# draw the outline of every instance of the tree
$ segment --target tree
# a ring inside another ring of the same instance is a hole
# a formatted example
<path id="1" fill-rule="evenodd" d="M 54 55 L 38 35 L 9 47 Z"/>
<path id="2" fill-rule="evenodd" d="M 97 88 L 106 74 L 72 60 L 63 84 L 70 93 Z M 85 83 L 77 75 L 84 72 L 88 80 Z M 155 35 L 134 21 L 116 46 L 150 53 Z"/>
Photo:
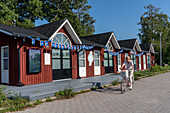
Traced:
<path id="1" fill-rule="evenodd" d="M 70 22 L 78 35 L 81 36 L 89 35 L 93 34 L 95 30 L 94 31 L 94 26 L 95 20 L 89 14 L 89 10 L 91 7 L 90 5 L 86 5 L 88 4 L 87 0 L 50 0 L 48 1 L 44 0 L 43 3 L 43 11 L 45 15 L 44 16 L 45 19 L 50 22 L 53 21 L 62 19 L 67 18 Z"/>
<path id="2" fill-rule="evenodd" d="M 160 35 L 161 31 L 163 33 L 162 38 L 162 46 L 164 47 L 163 50 L 163 59 L 164 57 L 165 59 L 165 54 L 166 50 L 167 40 L 170 40 L 170 36 L 169 38 L 168 35 L 170 28 L 170 24 L 168 15 L 163 13 L 163 12 L 160 11 L 160 8 L 156 8 L 156 7 L 152 5 L 148 5 L 147 7 L 143 7 L 148 11 L 144 12 L 144 13 L 140 18 L 140 22 L 137 24 L 141 26 L 141 29 L 139 29 L 140 33 L 138 34 L 140 39 L 142 40 L 142 43 L 154 43 L 158 46 L 154 48 L 158 53 L 160 46 L 159 47 L 160 39 Z M 157 57 L 159 60 L 159 55 Z M 162 60 L 165 61 L 164 59 Z"/>
<path id="3" fill-rule="evenodd" d="M 13 25 L 13 20 L 15 20 L 20 16 L 17 14 L 13 11 L 8 8 L 8 6 L 6 6 L 6 4 L 2 2 L 0 2 L 0 24 L 11 25 Z"/>

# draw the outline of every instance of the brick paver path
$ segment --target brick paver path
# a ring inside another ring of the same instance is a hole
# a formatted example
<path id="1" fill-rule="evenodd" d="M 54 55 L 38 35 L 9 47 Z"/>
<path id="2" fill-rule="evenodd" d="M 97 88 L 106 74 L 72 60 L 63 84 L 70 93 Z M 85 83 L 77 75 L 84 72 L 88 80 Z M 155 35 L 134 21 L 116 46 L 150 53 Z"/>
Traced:
<path id="1" fill-rule="evenodd" d="M 128 92 L 124 94 L 120 94 L 120 85 L 95 91 L 93 91 L 83 94 L 78 95 L 75 97 L 71 99 L 65 100 L 55 101 L 47 103 L 44 103 L 34 108 L 28 109 L 27 110 L 18 112 L 19 113 L 72 113 L 170 113 L 170 73 L 166 73 L 166 74 L 157 75 L 152 77 L 146 78 L 140 80 L 135 82 L 135 85 L 133 90 L 128 90 Z"/>

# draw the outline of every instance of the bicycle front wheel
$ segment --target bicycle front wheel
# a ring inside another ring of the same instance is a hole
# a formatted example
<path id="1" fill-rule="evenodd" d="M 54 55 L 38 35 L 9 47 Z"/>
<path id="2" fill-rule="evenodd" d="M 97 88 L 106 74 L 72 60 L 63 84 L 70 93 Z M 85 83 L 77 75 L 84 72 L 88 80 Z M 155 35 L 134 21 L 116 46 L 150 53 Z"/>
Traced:
<path id="1" fill-rule="evenodd" d="M 128 86 L 127 81 L 127 80 L 123 78 L 121 82 L 121 93 L 124 94 L 127 90 L 127 84 Z"/>

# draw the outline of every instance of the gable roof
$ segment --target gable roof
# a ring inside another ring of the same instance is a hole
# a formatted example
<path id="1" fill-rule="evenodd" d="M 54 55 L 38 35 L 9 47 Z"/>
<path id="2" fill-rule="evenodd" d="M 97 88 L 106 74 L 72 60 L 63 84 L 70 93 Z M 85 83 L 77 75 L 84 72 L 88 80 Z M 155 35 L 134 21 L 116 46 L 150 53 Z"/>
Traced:
<path id="1" fill-rule="evenodd" d="M 148 43 L 142 43 L 144 44 L 140 44 L 142 50 L 144 51 L 148 51 L 152 53 L 155 53 L 153 45 Z"/>
<path id="2" fill-rule="evenodd" d="M 42 25 L 32 28 L 31 29 L 46 36 L 49 37 L 51 37 L 54 33 L 63 23 L 66 19 L 64 19 L 62 20 L 56 21 Z"/>
<path id="3" fill-rule="evenodd" d="M 21 28 L 16 26 L 4 25 L 0 24 L 0 32 L 4 33 L 8 35 L 13 36 L 23 35 L 25 37 L 29 36 L 32 37 L 37 37 L 41 39 L 44 39 L 45 40 L 49 38 L 45 36 L 30 29 Z"/>
<path id="4" fill-rule="evenodd" d="M 137 50 L 137 51 L 141 52 L 142 51 L 138 42 L 136 38 L 134 39 L 120 40 L 118 42 L 121 47 L 122 48 L 135 50 L 135 45 Z"/>
<path id="5" fill-rule="evenodd" d="M 116 49 L 120 49 L 120 47 L 118 43 L 116 38 L 115 37 L 113 32 L 106 32 L 108 33 L 97 34 L 88 36 L 80 37 L 80 38 L 84 44 L 85 43 L 88 42 L 92 44 L 98 44 L 104 47 L 106 46 L 110 39 L 114 45 Z M 113 38 L 115 39 L 112 39 Z"/>
<path id="6" fill-rule="evenodd" d="M 63 20 L 56 21 L 46 24 L 32 28 L 31 29 L 48 37 L 51 39 L 53 39 L 53 38 L 58 32 L 62 27 L 66 27 L 65 28 L 68 32 L 72 38 L 75 43 L 78 44 L 82 44 L 82 43 L 79 38 L 77 34 L 76 33 L 67 19 L 61 19 Z"/>

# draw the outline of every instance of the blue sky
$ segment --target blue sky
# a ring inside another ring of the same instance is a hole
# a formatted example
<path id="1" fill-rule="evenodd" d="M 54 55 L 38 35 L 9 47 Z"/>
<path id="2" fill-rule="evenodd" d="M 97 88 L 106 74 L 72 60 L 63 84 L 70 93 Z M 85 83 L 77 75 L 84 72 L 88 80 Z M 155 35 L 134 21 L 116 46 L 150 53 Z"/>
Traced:
<path id="1" fill-rule="evenodd" d="M 157 7 L 160 7 L 161 9 L 162 12 L 163 10 L 166 14 L 170 15 L 170 0 L 89 0 L 89 4 L 93 7 L 92 8 L 90 11 L 90 15 L 93 16 L 96 21 L 95 26 L 95 34 L 113 31 L 115 33 L 116 37 L 118 40 L 123 39 L 137 38 L 138 36 L 136 35 L 140 32 L 137 30 L 141 27 L 140 26 L 136 24 L 139 22 L 140 18 L 141 15 L 146 11 L 144 8 L 144 6 L 151 4 Z M 46 22 L 37 21 L 35 26 L 40 25 L 46 23 Z"/>

